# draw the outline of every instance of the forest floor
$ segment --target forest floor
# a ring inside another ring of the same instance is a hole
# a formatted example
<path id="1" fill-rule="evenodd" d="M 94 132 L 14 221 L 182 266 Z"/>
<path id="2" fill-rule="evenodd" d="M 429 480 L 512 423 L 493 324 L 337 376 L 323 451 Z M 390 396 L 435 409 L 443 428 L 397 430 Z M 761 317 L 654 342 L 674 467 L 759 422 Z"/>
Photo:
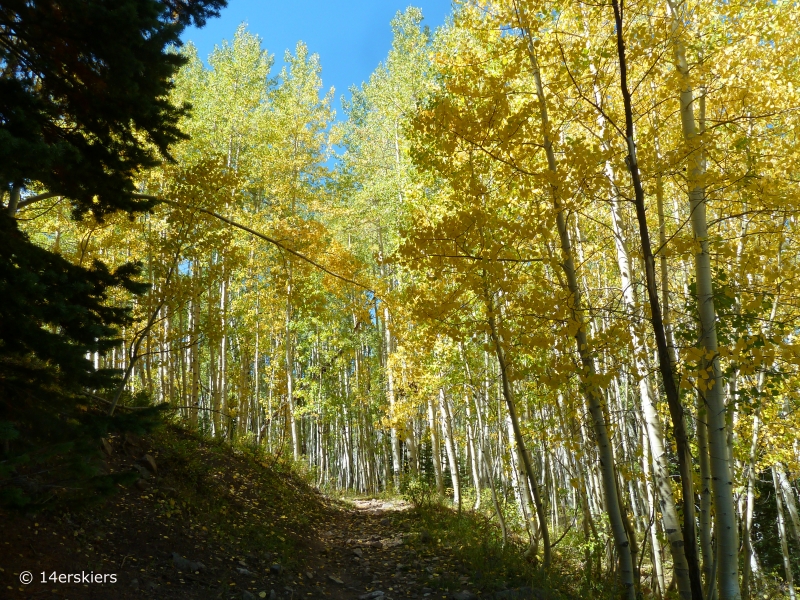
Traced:
<path id="1" fill-rule="evenodd" d="M 493 555 L 482 529 L 487 523 L 466 520 L 454 510 L 440 507 L 424 515 L 399 499 L 358 498 L 346 501 L 325 496 L 277 463 L 269 464 L 178 429 L 168 428 L 146 438 L 116 437 L 103 444 L 106 471 L 139 470 L 142 479 L 102 503 L 70 512 L 55 510 L 36 513 L 0 512 L 0 598 L 121 599 L 147 598 L 313 600 L 317 598 L 375 600 L 476 600 L 480 598 L 504 600 L 559 598 L 563 596 L 525 586 L 524 565 L 505 565 L 502 557 Z M 479 545 L 483 548 L 469 548 L 470 536 Z M 31 583 L 21 582 L 28 572 Z"/>

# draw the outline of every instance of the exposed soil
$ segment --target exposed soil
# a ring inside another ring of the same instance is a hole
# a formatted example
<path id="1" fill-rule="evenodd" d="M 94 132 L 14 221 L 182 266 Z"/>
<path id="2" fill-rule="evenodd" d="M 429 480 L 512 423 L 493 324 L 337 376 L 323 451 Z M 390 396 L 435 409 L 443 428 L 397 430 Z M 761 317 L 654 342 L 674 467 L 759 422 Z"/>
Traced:
<path id="1" fill-rule="evenodd" d="M 447 550 L 415 527 L 415 515 L 404 502 L 363 499 L 349 502 L 333 501 L 291 475 L 278 473 L 223 446 L 209 444 L 182 432 L 174 431 L 155 439 L 112 439 L 107 449 L 106 468 L 112 471 L 136 468 L 146 477 L 101 505 L 67 514 L 56 511 L 33 514 L 0 511 L 0 598 L 139 599 L 271 598 L 275 600 L 314 598 L 386 600 L 416 598 L 470 600 L 470 574 L 447 557 Z M 19 579 L 24 571 L 30 572 L 33 581 L 25 586 Z"/>
<path id="2" fill-rule="evenodd" d="M 427 532 L 414 532 L 414 516 L 408 504 L 398 501 L 354 500 L 352 510 L 342 510 L 330 529 L 321 535 L 326 548 L 317 567 L 322 571 L 335 574 L 349 593 L 341 597 L 357 597 L 372 592 L 383 592 L 386 598 L 450 597 L 442 588 L 464 591 L 461 595 L 466 600 L 470 595 L 466 589 L 470 584 L 468 574 L 447 557 L 446 550 L 434 546 Z"/>

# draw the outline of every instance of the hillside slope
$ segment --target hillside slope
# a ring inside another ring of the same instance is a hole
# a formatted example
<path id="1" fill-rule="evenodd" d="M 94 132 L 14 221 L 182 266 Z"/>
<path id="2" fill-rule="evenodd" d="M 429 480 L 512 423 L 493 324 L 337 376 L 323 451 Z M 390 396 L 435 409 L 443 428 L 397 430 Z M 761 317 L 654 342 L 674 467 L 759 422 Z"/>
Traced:
<path id="1" fill-rule="evenodd" d="M 359 500 L 349 503 L 329 499 L 278 464 L 262 463 L 221 443 L 213 443 L 176 428 L 168 428 L 146 438 L 113 438 L 104 449 L 108 470 L 138 469 L 143 478 L 101 505 L 66 514 L 55 511 L 36 514 L 0 513 L 4 535 L 0 547 L 0 596 L 10 598 L 128 599 L 285 598 L 365 598 L 388 600 L 395 598 L 449 598 L 468 600 L 491 591 L 497 598 L 556 597 L 524 587 L 497 592 L 497 580 L 485 576 L 503 564 L 481 566 L 464 559 L 433 527 L 402 501 Z M 508 584 L 520 584 L 524 580 L 509 570 Z M 31 584 L 20 583 L 20 575 L 27 571 L 32 575 Z"/>

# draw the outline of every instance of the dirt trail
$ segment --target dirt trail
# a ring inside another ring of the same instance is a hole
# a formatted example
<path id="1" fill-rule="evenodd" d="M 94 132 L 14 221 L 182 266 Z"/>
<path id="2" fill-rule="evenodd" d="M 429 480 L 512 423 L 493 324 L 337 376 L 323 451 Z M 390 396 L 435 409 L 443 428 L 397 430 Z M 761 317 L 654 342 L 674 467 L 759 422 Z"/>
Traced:
<path id="1" fill-rule="evenodd" d="M 424 547 L 427 540 L 425 534 L 411 533 L 413 517 L 408 504 L 400 501 L 372 500 L 354 500 L 352 510 L 342 510 L 340 519 L 336 520 L 330 530 L 323 532 L 321 538 L 323 545 L 316 568 L 325 575 L 331 593 L 339 598 L 370 596 L 374 598 L 417 598 L 430 596 L 434 591 L 425 585 L 428 577 L 439 576 L 430 564 L 435 562 Z"/>
<path id="2" fill-rule="evenodd" d="M 469 572 L 453 555 L 452 551 L 424 529 L 417 513 L 401 500 L 357 499 L 345 502 L 326 497 L 291 476 L 278 475 L 219 446 L 211 446 L 184 433 L 173 432 L 133 447 L 126 441 L 116 439 L 110 453 L 109 468 L 124 470 L 136 467 L 144 473 L 147 463 L 156 471 L 99 506 L 71 514 L 0 512 L 0 599 L 65 599 L 296 600 L 398 600 L 406 598 L 425 600 L 477 600 L 480 594 L 473 585 L 482 575 Z M 74 573 L 114 574 L 114 582 L 59 581 L 53 577 Z M 527 588 L 492 593 L 495 600 L 520 600 L 537 596 Z M 204 510 L 196 498 L 213 499 Z M 24 572 L 32 573 L 32 583 L 21 581 Z"/>
<path id="3" fill-rule="evenodd" d="M 451 555 L 450 549 L 432 538 L 429 532 L 420 528 L 417 516 L 408 503 L 398 500 L 357 499 L 346 502 L 347 506 L 338 510 L 314 543 L 307 556 L 296 557 L 305 565 L 300 573 L 284 572 L 280 578 L 271 580 L 273 585 L 270 591 L 272 600 L 298 600 L 318 598 L 341 600 L 400 600 L 405 598 L 430 600 L 549 600 L 547 595 L 527 587 L 508 589 L 490 594 L 482 594 L 474 588 L 470 573 Z"/>

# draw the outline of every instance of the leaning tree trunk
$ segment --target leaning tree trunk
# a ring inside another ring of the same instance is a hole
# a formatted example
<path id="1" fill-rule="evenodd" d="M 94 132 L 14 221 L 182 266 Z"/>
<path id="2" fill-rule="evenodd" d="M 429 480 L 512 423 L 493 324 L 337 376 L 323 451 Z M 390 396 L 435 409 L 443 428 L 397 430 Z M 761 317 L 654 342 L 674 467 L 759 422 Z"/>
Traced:
<path id="1" fill-rule="evenodd" d="M 586 333 L 581 296 L 572 254 L 572 247 L 558 185 L 558 171 L 552 142 L 546 101 L 540 71 L 530 30 L 526 27 L 515 1 L 514 5 L 519 23 L 525 33 L 529 58 L 531 63 L 539 106 L 539 114 L 543 135 L 543 143 L 550 173 L 554 176 L 551 191 L 562 255 L 562 266 L 571 298 L 572 319 L 578 324 L 574 337 L 577 351 L 581 363 L 580 378 L 582 391 L 592 420 L 599 457 L 606 507 L 619 559 L 619 573 L 627 598 L 635 600 L 637 584 L 635 580 L 632 546 L 636 541 L 629 539 L 617 486 L 617 475 L 613 448 L 608 431 L 607 421 L 603 408 L 604 400 L 603 395 L 594 382 L 596 373 L 593 357 L 590 352 Z"/>
<path id="2" fill-rule="evenodd" d="M 777 524 L 779 532 L 780 542 L 785 572 L 786 582 L 790 600 L 797 600 L 793 579 L 791 559 L 789 552 L 782 497 L 781 486 L 774 466 L 772 472 L 774 486 L 777 511 Z"/>
<path id="3" fill-rule="evenodd" d="M 776 463 L 773 468 L 779 483 L 784 498 L 786 511 L 789 515 L 792 526 L 792 531 L 797 544 L 800 545 L 800 518 L 794 496 L 795 495 L 782 464 Z"/>
<path id="4" fill-rule="evenodd" d="M 538 484 L 529 454 L 526 449 L 515 407 L 506 358 L 498 332 L 494 312 L 493 303 L 488 291 L 485 291 L 487 308 L 488 320 L 490 327 L 490 332 L 497 356 L 501 379 L 503 396 L 506 402 L 508 412 L 512 427 L 517 449 L 522 459 L 530 486 L 542 536 L 542 540 L 544 548 L 543 563 L 544 568 L 548 569 L 551 563 L 551 549 L 547 517 L 542 502 Z"/>
<path id="5" fill-rule="evenodd" d="M 429 428 L 431 439 L 431 447 L 432 461 L 434 469 L 434 473 L 437 492 L 439 496 L 444 496 L 444 486 L 441 462 L 441 452 L 440 441 L 437 424 L 436 413 L 432 399 L 428 397 L 428 414 Z"/>
<path id="6" fill-rule="evenodd" d="M 453 431 L 452 422 L 448 401 L 443 388 L 440 388 L 439 395 L 439 408 L 442 419 L 442 427 L 445 440 L 446 452 L 448 459 L 450 469 L 453 488 L 453 502 L 461 511 L 461 483 L 459 471 Z"/>
<path id="7" fill-rule="evenodd" d="M 708 376 L 700 390 L 707 408 L 711 484 L 715 517 L 715 530 L 717 545 L 717 588 L 720 600 L 739 600 L 741 596 L 739 584 L 738 540 L 731 471 L 729 457 L 726 420 L 727 410 L 724 400 L 723 381 L 718 352 L 713 282 L 707 227 L 705 190 L 702 182 L 705 172 L 700 140 L 696 129 L 691 81 L 683 43 L 679 38 L 680 18 L 673 0 L 667 0 L 673 31 L 676 68 L 681 78 L 680 109 L 683 136 L 690 152 L 688 158 L 688 195 L 693 236 L 698 248 L 695 255 L 696 292 L 701 331 L 700 344 L 707 358 L 706 368 Z"/>
<path id="8" fill-rule="evenodd" d="M 650 522 L 648 528 L 650 533 L 652 562 L 656 587 L 658 591 L 657 597 L 661 598 L 666 594 L 666 589 L 661 551 L 661 547 L 656 524 L 656 513 L 657 507 L 652 489 L 658 487 L 654 480 L 652 486 L 650 485 L 651 475 L 650 471 L 651 459 L 651 452 L 647 433 L 643 431 L 642 442 L 643 451 L 641 459 L 645 481 Z"/>
<path id="9" fill-rule="evenodd" d="M 634 190 L 634 200 L 644 263 L 646 288 L 651 311 L 651 321 L 656 341 L 658 361 L 673 426 L 683 494 L 684 526 L 682 535 L 680 535 L 669 476 L 669 469 L 658 414 L 650 392 L 646 389 L 642 395 L 642 405 L 653 454 L 654 479 L 661 501 L 665 530 L 669 535 L 676 580 L 681 597 L 685 599 L 703 600 L 702 581 L 698 558 L 694 512 L 694 497 L 692 463 L 684 413 L 673 371 L 673 364 L 661 311 L 661 306 L 644 200 L 644 193 L 636 153 L 632 101 L 627 79 L 627 60 L 624 41 L 622 12 L 618 0 L 612 0 L 615 15 L 620 84 L 624 107 L 628 153 L 626 160 Z M 649 387 L 645 379 L 644 388 Z"/>
<path id="10" fill-rule="evenodd" d="M 693 597 L 692 584 L 685 548 L 685 542 L 679 519 L 673 492 L 669 461 L 665 445 L 661 419 L 658 413 L 655 394 L 649 379 L 649 366 L 646 361 L 647 351 L 643 339 L 632 320 L 630 325 L 630 330 L 634 362 L 634 374 L 638 381 L 641 409 L 647 437 L 653 458 L 653 485 L 658 496 L 658 502 L 673 561 L 674 575 L 681 598 L 688 600 Z M 622 222 L 618 196 L 614 195 L 611 200 L 612 220 L 617 250 L 618 265 L 620 270 L 623 300 L 633 320 L 638 310 L 635 303 L 633 282 L 631 276 L 630 257 Z M 700 574 L 697 566 L 698 586 Z M 693 509 L 690 514 L 693 521 L 694 513 Z M 678 422 L 683 426 L 683 419 Z M 693 494 L 689 501 L 693 502 Z"/>
<path id="11" fill-rule="evenodd" d="M 743 598 L 750 598 L 750 585 L 753 564 L 755 563 L 754 550 L 752 543 L 752 528 L 754 509 L 757 453 L 758 445 L 758 438 L 761 420 L 761 405 L 757 404 L 753 418 L 750 449 L 746 468 L 747 482 L 744 514 L 742 532 L 743 542 L 741 551 L 743 555 L 743 568 L 741 588 Z M 777 312 L 779 293 L 774 298 L 769 320 L 764 326 L 763 335 L 767 337 Z M 763 369 L 758 375 L 756 387 L 756 397 L 760 398 L 762 393 L 766 375 Z"/>

